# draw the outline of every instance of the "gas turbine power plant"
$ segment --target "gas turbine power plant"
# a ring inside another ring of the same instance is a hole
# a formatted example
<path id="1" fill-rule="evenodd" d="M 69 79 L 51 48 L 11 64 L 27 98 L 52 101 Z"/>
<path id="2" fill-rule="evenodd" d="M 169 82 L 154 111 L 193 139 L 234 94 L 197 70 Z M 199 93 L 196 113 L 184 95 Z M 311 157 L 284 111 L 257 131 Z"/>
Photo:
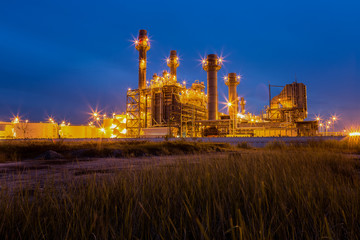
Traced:
<path id="1" fill-rule="evenodd" d="M 239 98 L 237 90 L 241 77 L 235 73 L 229 73 L 224 80 L 229 89 L 227 106 L 229 114 L 219 113 L 218 108 L 218 72 L 222 67 L 223 59 L 214 54 L 209 54 L 206 59 L 202 59 L 202 69 L 207 72 L 207 90 L 203 82 L 195 81 L 188 89 L 185 83 L 178 82 L 177 75 L 177 69 L 180 64 L 179 59 L 175 50 L 170 51 L 170 55 L 166 62 L 171 72 L 165 70 L 159 76 L 155 73 L 148 82 L 146 77 L 147 59 L 147 53 L 150 49 L 150 44 L 146 30 L 140 30 L 138 37 L 135 41 L 135 47 L 139 53 L 139 89 L 129 89 L 127 93 L 126 126 L 127 137 L 151 137 L 162 136 L 185 137 L 229 136 L 309 136 L 317 134 L 318 127 L 316 121 L 304 121 L 307 116 L 307 103 L 306 88 L 304 84 L 295 82 L 284 87 L 280 94 L 272 98 L 270 90 L 273 86 L 269 85 L 269 106 L 258 116 L 245 111 L 246 102 L 243 97 Z"/>
<path id="2" fill-rule="evenodd" d="M 314 136 L 319 134 L 318 129 L 319 119 L 315 121 L 304 121 L 307 117 L 307 103 L 306 86 L 302 83 L 294 82 L 285 86 L 279 86 L 269 85 L 269 105 L 258 115 L 253 114 L 246 111 L 246 102 L 244 97 L 239 97 L 236 87 L 240 84 L 241 76 L 235 73 L 230 73 L 223 79 L 228 87 L 228 100 L 227 104 L 228 114 L 219 112 L 218 99 L 218 71 L 223 67 L 223 59 L 215 54 L 210 54 L 201 62 L 202 68 L 207 73 L 207 86 L 205 90 L 204 82 L 196 80 L 187 89 L 186 82 L 180 83 L 177 78 L 177 68 L 181 65 L 176 50 L 171 50 L 169 56 L 166 61 L 169 68 L 169 72 L 165 70 L 159 74 L 153 74 L 151 79 L 147 79 L 147 53 L 150 49 L 150 43 L 146 30 L 140 30 L 137 38 L 134 42 L 136 49 L 139 53 L 138 66 L 138 89 L 128 89 L 126 96 L 126 112 L 120 115 L 113 113 L 110 117 L 94 110 L 90 123 L 84 126 L 74 126 L 64 121 L 60 124 L 56 123 L 53 118 L 49 118 L 46 123 L 31 123 L 27 120 L 23 121 L 17 116 L 13 118 L 12 122 L 0 122 L 0 138 L 128 138 L 151 137 L 215 137 L 219 136 L 228 137 L 240 136 L 247 137 Z M 271 90 L 275 87 L 282 88 L 281 93 L 271 98 Z"/>

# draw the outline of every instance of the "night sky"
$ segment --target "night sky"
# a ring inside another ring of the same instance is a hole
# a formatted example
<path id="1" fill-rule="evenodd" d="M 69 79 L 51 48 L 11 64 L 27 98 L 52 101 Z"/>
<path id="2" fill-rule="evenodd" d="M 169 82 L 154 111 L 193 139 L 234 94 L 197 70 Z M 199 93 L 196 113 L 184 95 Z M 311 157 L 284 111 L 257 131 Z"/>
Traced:
<path id="1" fill-rule="evenodd" d="M 65 119 L 74 124 L 86 124 L 91 107 L 97 107 L 107 113 L 125 111 L 127 88 L 137 88 L 138 80 L 137 52 L 131 42 L 140 29 L 147 29 L 151 42 L 151 48 L 148 52 L 148 63 L 147 78 L 167 68 L 165 60 L 171 50 L 177 50 L 181 60 L 177 80 L 191 83 L 195 80 L 206 81 L 206 72 L 202 70 L 199 59 L 207 54 L 216 53 L 225 57 L 225 65 L 219 72 L 219 101 L 224 102 L 228 90 L 221 77 L 232 71 L 243 76 L 237 92 L 247 100 L 247 110 L 257 114 L 268 102 L 268 84 L 283 85 L 297 81 L 307 84 L 309 119 L 314 119 L 315 113 L 325 117 L 335 114 L 341 119 L 337 125 L 338 130 L 360 123 L 360 1 L 354 1 L 244 1 L 91 1 L 13 1 L 0 2 L 0 121 L 9 121 L 12 114 L 18 114 L 31 121 L 44 121 L 51 114 L 58 121 Z"/>

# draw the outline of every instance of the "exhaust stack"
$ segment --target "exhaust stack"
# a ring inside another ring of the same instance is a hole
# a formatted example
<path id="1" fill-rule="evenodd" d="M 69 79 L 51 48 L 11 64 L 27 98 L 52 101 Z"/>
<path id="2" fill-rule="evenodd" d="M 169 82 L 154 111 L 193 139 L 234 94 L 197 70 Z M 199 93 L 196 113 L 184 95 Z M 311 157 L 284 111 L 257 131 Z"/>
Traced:
<path id="1" fill-rule="evenodd" d="M 176 80 L 177 76 L 177 67 L 179 67 L 179 61 L 176 50 L 171 50 L 170 52 L 170 56 L 167 60 L 167 65 L 170 69 L 170 71 L 171 77 L 175 77 Z"/>
<path id="2" fill-rule="evenodd" d="M 225 79 L 225 84 L 229 87 L 229 91 L 228 98 L 229 98 L 228 103 L 229 115 L 231 119 L 235 118 L 237 114 L 238 110 L 238 98 L 236 88 L 237 86 L 240 82 L 240 76 L 237 76 L 236 73 L 229 73 L 227 78 L 226 76 Z"/>
<path id="3" fill-rule="evenodd" d="M 245 110 L 246 100 L 245 102 L 244 97 L 241 97 L 240 104 L 241 110 L 241 114 L 245 115 L 243 114 L 245 114 Z"/>
<path id="4" fill-rule="evenodd" d="M 207 59 L 202 61 L 203 69 L 208 72 L 207 73 L 207 84 L 208 106 L 208 120 L 217 120 L 218 118 L 218 102 L 217 81 L 217 72 L 221 69 L 222 59 L 220 58 L 215 54 L 208 54 Z"/>
<path id="5" fill-rule="evenodd" d="M 147 36 L 147 31 L 145 30 L 141 30 L 140 29 L 138 38 L 135 42 L 135 47 L 139 52 L 139 79 L 138 88 L 141 89 L 145 89 L 146 87 L 146 67 L 147 61 L 146 52 L 150 49 L 150 45 L 149 40 Z"/>

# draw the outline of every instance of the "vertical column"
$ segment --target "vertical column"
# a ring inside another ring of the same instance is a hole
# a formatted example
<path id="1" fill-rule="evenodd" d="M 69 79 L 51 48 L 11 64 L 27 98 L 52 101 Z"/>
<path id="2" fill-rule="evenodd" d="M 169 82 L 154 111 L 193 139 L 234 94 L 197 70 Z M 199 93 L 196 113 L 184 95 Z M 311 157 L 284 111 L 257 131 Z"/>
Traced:
<path id="1" fill-rule="evenodd" d="M 208 120 L 217 120 L 218 118 L 218 102 L 217 81 L 217 72 L 221 69 L 221 65 L 222 61 L 216 54 L 209 54 L 206 60 L 203 60 L 203 69 L 208 72 L 207 73 L 207 79 L 208 111 Z"/>
<path id="2" fill-rule="evenodd" d="M 138 38 L 135 42 L 135 47 L 139 52 L 139 84 L 138 88 L 141 89 L 145 89 L 146 87 L 146 65 L 147 61 L 146 52 L 150 49 L 150 45 L 149 40 L 147 36 L 147 31 L 145 30 L 141 30 L 140 29 Z"/>

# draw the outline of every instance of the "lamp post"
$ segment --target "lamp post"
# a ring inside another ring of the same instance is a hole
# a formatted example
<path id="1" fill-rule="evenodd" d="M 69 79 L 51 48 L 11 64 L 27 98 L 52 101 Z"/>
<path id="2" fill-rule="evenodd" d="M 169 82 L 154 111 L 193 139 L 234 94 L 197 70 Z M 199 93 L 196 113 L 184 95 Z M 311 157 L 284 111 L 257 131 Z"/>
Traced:
<path id="1" fill-rule="evenodd" d="M 334 129 L 335 121 L 337 120 L 336 116 L 332 116 L 332 120 L 333 126 L 332 124 L 333 131 L 333 135 L 335 133 Z"/>

